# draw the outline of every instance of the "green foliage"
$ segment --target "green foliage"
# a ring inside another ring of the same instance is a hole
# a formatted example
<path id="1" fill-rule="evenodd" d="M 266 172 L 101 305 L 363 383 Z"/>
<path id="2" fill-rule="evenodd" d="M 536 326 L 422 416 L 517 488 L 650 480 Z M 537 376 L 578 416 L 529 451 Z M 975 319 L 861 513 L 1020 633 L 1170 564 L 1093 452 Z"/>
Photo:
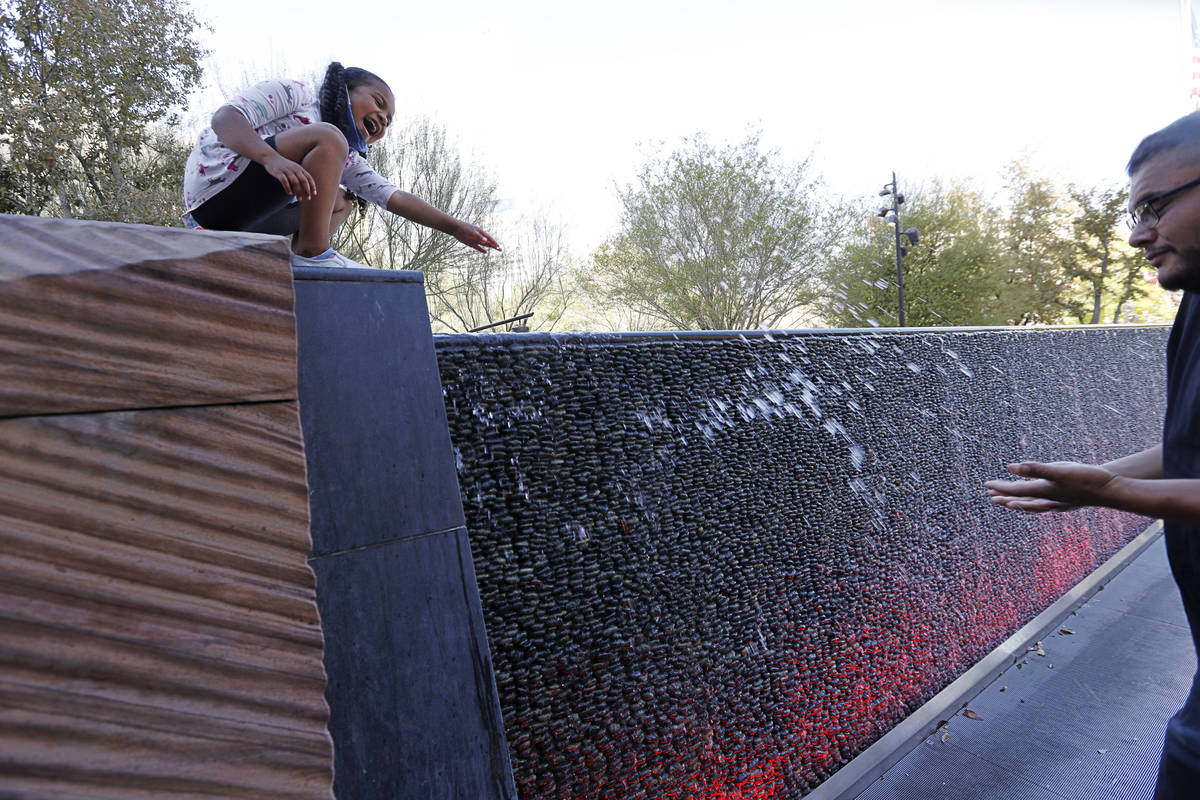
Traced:
<path id="1" fill-rule="evenodd" d="M 934 182 L 926 187 L 904 192 L 907 200 L 901 207 L 901 228 L 917 227 L 921 239 L 904 257 L 906 308 L 906 324 L 913 326 L 1005 324 L 1011 319 L 999 300 L 1005 293 L 1006 266 L 998 210 L 977 191 L 964 184 Z M 874 216 L 832 261 L 826 279 L 832 290 L 823 304 L 824 317 L 840 327 L 898 324 L 894 227 Z"/>
<path id="2" fill-rule="evenodd" d="M 187 148 L 170 127 L 177 122 L 170 112 L 198 82 L 204 53 L 192 37 L 198 22 L 178 0 L 0 0 L 0 210 L 17 213 L 92 217 L 133 222 L 176 223 L 183 207 L 179 197 Z"/>
<path id="3" fill-rule="evenodd" d="M 901 210 L 903 228 L 918 227 L 922 239 L 904 258 L 906 323 L 913 326 L 1094 323 L 1124 319 L 1133 311 L 1143 318 L 1162 316 L 1155 308 L 1143 309 L 1135 302 L 1148 295 L 1144 257 L 1125 244 L 1123 224 L 1126 196 L 1124 189 L 1071 186 L 1064 190 L 1019 161 L 1007 167 L 1005 205 L 994 203 L 966 184 L 936 182 L 910 192 Z M 831 260 L 826 279 L 832 293 L 821 306 L 826 320 L 841 326 L 894 325 L 898 323 L 894 227 L 877 219 L 860 227 Z"/>
<path id="4" fill-rule="evenodd" d="M 1126 243 L 1123 223 L 1126 216 L 1128 193 L 1124 187 L 1088 188 L 1072 186 L 1068 191 L 1074 206 L 1072 225 L 1072 258 L 1066 274 L 1076 282 L 1079 290 L 1068 305 L 1078 322 L 1095 324 L 1105 321 L 1104 310 L 1111 311 L 1111 322 L 1118 322 L 1126 304 L 1148 294 L 1145 272 L 1146 258 Z"/>
<path id="5" fill-rule="evenodd" d="M 718 150 L 699 135 L 668 155 L 649 158 L 633 186 L 620 193 L 623 209 L 620 233 L 599 248 L 593 258 L 594 271 L 589 284 L 590 294 L 603 303 L 625 307 L 670 327 L 681 329 L 745 329 L 774 327 L 813 301 L 819 290 L 817 276 L 832 237 L 818 200 L 820 187 L 809 175 L 809 164 L 782 165 L 776 152 L 762 152 L 757 135 Z"/>
<path id="6" fill-rule="evenodd" d="M 1005 221 L 1004 244 L 1009 257 L 1006 295 L 1003 302 L 1015 319 L 1025 323 L 1057 323 L 1070 309 L 1071 282 L 1068 274 L 1072 259 L 1070 210 L 1060 191 L 1046 178 L 1036 175 L 1028 165 L 1020 161 L 1009 164 L 1006 181 L 1009 197 L 1009 212 Z"/>

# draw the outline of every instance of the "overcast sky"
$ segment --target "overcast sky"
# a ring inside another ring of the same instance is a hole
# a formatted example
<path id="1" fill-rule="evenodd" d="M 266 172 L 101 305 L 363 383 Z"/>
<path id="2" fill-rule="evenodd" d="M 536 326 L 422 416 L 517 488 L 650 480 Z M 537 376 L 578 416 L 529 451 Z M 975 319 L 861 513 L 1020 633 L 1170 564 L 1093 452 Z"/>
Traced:
<path id="1" fill-rule="evenodd" d="M 377 72 L 390 83 L 397 97 L 397 120 L 425 115 L 444 125 L 465 155 L 492 171 L 513 214 L 543 213 L 564 224 L 580 256 L 616 230 L 619 212 L 614 186 L 630 181 L 649 147 L 703 131 L 715 142 L 738 141 L 753 129 L 790 159 L 811 153 L 831 192 L 849 197 L 872 194 L 897 171 L 902 185 L 934 177 L 967 177 L 994 191 L 1003 165 L 1027 152 L 1035 167 L 1059 179 L 1086 183 L 1119 182 L 1127 155 L 1140 138 L 1189 110 L 1186 44 L 1177 0 L 742 0 L 610 0 L 582 5 L 562 0 L 434 3 L 319 2 L 253 3 L 242 0 L 191 0 L 197 15 L 213 28 L 202 40 L 213 53 L 207 68 L 211 79 L 236 88 L 245 76 L 318 74 L 331 59 Z M 194 120 L 206 118 L 222 100 L 212 84 L 189 103 Z"/>

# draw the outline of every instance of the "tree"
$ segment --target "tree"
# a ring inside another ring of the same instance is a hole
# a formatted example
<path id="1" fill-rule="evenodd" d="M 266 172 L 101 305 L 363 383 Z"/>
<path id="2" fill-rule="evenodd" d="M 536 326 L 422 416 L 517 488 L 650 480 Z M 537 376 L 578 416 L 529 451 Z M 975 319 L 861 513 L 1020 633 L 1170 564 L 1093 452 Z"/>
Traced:
<path id="1" fill-rule="evenodd" d="M 780 164 L 778 152 L 762 152 L 757 134 L 736 145 L 715 148 L 699 135 L 665 157 L 652 156 L 643 167 L 634 185 L 619 193 L 623 208 L 620 233 L 600 247 L 594 255 L 593 293 L 607 303 L 623 305 L 678 329 L 749 329 L 776 326 L 814 300 L 819 293 L 818 274 L 833 237 L 818 199 L 819 183 L 809 176 L 809 161 L 794 165 Z"/>
<path id="2" fill-rule="evenodd" d="M 1124 304 L 1147 293 L 1143 271 L 1144 257 L 1134 252 L 1125 242 L 1123 229 L 1128 193 L 1124 188 L 1073 187 L 1068 190 L 1076 208 L 1072 220 L 1073 260 L 1066 273 L 1083 287 L 1084 293 L 1069 304 L 1078 321 L 1096 324 L 1102 321 L 1102 312 L 1106 299 L 1112 311 L 1112 322 L 1118 322 Z"/>
<path id="3" fill-rule="evenodd" d="M 443 127 L 423 118 L 412 121 L 396 135 L 373 145 L 369 154 L 372 166 L 389 180 L 449 214 L 491 231 L 505 248 L 499 253 L 482 254 L 463 246 L 455 239 L 370 205 L 335 235 L 333 246 L 351 258 L 381 268 L 423 271 L 433 323 L 448 330 L 466 330 L 537 310 L 530 327 L 553 328 L 571 298 L 564 279 L 572 263 L 560 227 L 543 218 L 521 219 L 507 230 L 499 228 L 497 187 L 493 179 L 478 167 L 464 163 Z"/>
<path id="4" fill-rule="evenodd" d="M 466 164 L 448 140 L 445 129 L 426 118 L 417 118 L 396 133 L 373 145 L 369 152 L 370 163 L 377 172 L 404 190 L 412 193 L 452 216 L 486 228 L 497 202 L 495 181 L 478 167 Z M 351 258 L 380 268 L 416 270 L 425 273 L 427 285 L 440 285 L 439 273 L 450 269 L 470 252 L 452 237 L 406 220 L 374 206 L 367 206 L 363 215 L 338 233 L 332 245 Z"/>
<path id="5" fill-rule="evenodd" d="M 1005 247 L 1010 258 L 1006 293 L 1002 302 L 1018 313 L 1018 322 L 1057 323 L 1070 309 L 1071 282 L 1068 272 L 1072 262 L 1070 211 L 1062 193 L 1046 178 L 1036 175 L 1028 164 L 1017 160 L 1008 166 L 1006 181 L 1010 205 L 1005 227 Z"/>
<path id="6" fill-rule="evenodd" d="M 1004 324 L 1013 318 L 1013 310 L 1002 303 L 1008 271 L 998 209 L 976 190 L 961 182 L 935 182 L 906 192 L 906 203 L 901 207 L 903 226 L 919 228 L 920 240 L 904 258 L 906 323 L 915 326 Z M 849 327 L 864 327 L 872 324 L 895 325 L 898 320 L 894 231 L 891 225 L 873 215 L 831 260 L 826 279 L 830 289 L 823 304 L 824 316 L 833 324 Z"/>
<path id="7" fill-rule="evenodd" d="M 439 275 L 442 283 L 430 293 L 430 311 L 433 321 L 450 330 L 465 331 L 531 312 L 536 315 L 524 323 L 534 329 L 552 329 L 568 306 L 573 294 L 565 280 L 570 271 L 571 259 L 564 240 L 562 228 L 541 218 L 520 221 L 510 235 L 500 232 L 506 248 L 499 253 L 483 254 L 472 252 Z"/>
<path id="8" fill-rule="evenodd" d="M 85 215 L 124 221 L 150 222 L 175 221 L 182 208 L 178 198 L 170 210 L 146 198 L 162 196 L 168 183 L 178 197 L 186 148 L 166 128 L 178 122 L 169 112 L 199 81 L 204 53 L 192 37 L 198 25 L 193 15 L 176 0 L 0 0 L 0 183 L 0 207 L 11 212 L 69 217 Z"/>

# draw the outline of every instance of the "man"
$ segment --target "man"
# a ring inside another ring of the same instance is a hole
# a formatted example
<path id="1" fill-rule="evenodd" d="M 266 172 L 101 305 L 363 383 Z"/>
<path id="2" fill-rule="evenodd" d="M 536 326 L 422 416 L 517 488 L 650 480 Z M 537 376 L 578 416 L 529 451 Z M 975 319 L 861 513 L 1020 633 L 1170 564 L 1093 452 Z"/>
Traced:
<path id="1" fill-rule="evenodd" d="M 1065 511 L 1084 505 L 1103 506 L 1164 519 L 1168 556 L 1181 593 L 1194 640 L 1200 652 L 1200 112 L 1195 112 L 1146 137 L 1135 150 L 1126 169 L 1130 177 L 1131 246 L 1141 247 L 1156 269 L 1161 287 L 1185 292 L 1167 346 L 1167 405 L 1162 444 L 1100 466 L 1064 462 L 1046 463 L 1028 462 L 1009 465 L 1010 472 L 1029 480 L 987 482 L 992 502 L 1028 512 Z M 1200 672 L 1184 706 L 1169 722 L 1155 793 L 1156 800 L 1177 800 L 1200 797 Z"/>

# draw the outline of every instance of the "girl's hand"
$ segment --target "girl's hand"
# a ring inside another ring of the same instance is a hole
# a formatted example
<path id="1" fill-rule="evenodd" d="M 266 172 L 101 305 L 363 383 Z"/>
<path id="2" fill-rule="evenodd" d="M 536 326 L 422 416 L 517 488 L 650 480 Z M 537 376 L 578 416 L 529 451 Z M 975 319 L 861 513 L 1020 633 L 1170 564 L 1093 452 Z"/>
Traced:
<path id="1" fill-rule="evenodd" d="M 457 240 L 481 252 L 486 252 L 485 247 L 500 250 L 500 246 L 488 233 L 477 227 L 458 220 L 458 224 L 452 234 Z"/>
<path id="2" fill-rule="evenodd" d="M 315 180 L 308 171 L 298 164 L 277 153 L 276 155 L 263 162 L 262 166 L 271 175 L 277 179 L 288 193 L 295 196 L 299 200 L 309 201 L 316 196 L 317 190 Z"/>

